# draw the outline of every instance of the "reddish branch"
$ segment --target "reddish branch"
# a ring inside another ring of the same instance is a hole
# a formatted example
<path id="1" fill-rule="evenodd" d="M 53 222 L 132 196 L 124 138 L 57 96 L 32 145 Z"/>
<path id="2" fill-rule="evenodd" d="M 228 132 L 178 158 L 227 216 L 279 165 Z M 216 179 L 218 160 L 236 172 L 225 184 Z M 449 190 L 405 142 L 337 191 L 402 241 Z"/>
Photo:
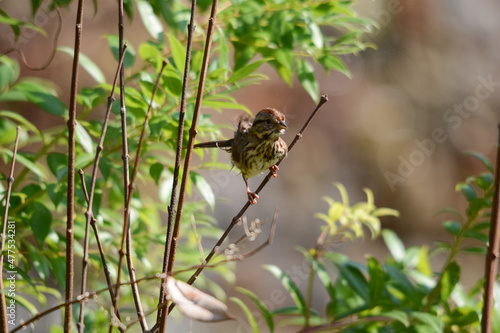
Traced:
<path id="1" fill-rule="evenodd" d="M 499 126 L 499 135 L 497 147 L 497 156 L 495 178 L 495 185 L 493 206 L 491 218 L 488 250 L 486 255 L 485 272 L 484 299 L 481 324 L 482 328 L 482 333 L 487 333 L 491 332 L 492 317 L 494 296 L 493 293 L 499 262 L 500 240 L 499 236 L 500 232 L 500 193 L 499 195 L 500 187 L 500 124 Z"/>
<path id="2" fill-rule="evenodd" d="M 6 235 L 7 231 L 8 217 L 8 213 L 12 188 L 12 185 L 14 181 L 14 170 L 18 147 L 19 138 L 21 130 L 21 126 L 17 126 L 17 132 L 14 147 L 12 161 L 9 176 L 7 179 L 7 191 L 5 199 L 5 206 L 1 238 L 0 253 L 0 290 L 2 290 L 0 297 L 0 308 L 1 314 L 0 316 L 2 332 L 7 333 L 8 329 L 7 312 L 7 308 L 3 283 L 3 264 L 4 256 L 3 252 L 5 248 Z"/>
<path id="3" fill-rule="evenodd" d="M 70 100 L 68 126 L 68 173 L 67 196 L 67 215 L 66 238 L 66 270 L 65 297 L 66 301 L 70 301 L 73 297 L 74 256 L 73 255 L 74 229 L 75 179 L 75 139 L 76 117 L 77 93 L 78 89 L 79 59 L 83 26 L 83 10 L 84 0 L 79 0 L 78 3 L 77 15 L 75 27 L 75 37 L 74 52 L 72 72 Z M 68 303 L 65 308 L 64 325 L 64 333 L 71 333 L 72 315 L 72 304 Z"/>

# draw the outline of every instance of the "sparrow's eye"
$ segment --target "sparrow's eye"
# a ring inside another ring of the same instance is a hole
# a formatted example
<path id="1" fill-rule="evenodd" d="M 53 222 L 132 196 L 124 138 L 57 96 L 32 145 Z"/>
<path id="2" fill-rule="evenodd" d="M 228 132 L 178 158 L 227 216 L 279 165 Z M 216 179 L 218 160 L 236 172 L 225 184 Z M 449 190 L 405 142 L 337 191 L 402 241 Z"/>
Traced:
<path id="1" fill-rule="evenodd" d="M 266 122 L 266 124 L 270 125 L 271 124 L 271 120 L 269 119 L 267 119 Z"/>

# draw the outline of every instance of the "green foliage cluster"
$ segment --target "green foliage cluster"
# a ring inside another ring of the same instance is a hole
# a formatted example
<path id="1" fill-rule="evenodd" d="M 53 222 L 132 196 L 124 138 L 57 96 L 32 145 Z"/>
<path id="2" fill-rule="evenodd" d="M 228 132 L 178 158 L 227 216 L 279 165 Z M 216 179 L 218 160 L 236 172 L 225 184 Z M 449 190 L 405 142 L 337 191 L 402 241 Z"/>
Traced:
<path id="1" fill-rule="evenodd" d="M 442 211 L 454 214 L 457 220 L 445 221 L 443 225 L 453 238 L 451 243 L 440 242 L 432 249 L 427 245 L 406 248 L 394 231 L 380 229 L 379 217 L 390 215 L 397 216 L 397 212 L 386 208 L 375 208 L 370 190 L 366 190 L 368 200 L 350 207 L 347 193 L 342 185 L 336 185 L 341 194 L 341 203 L 326 197 L 329 207 L 328 213 L 316 215 L 326 223 L 315 247 L 308 250 L 299 248 L 309 263 L 309 276 L 306 293 L 299 289 L 292 276 L 285 269 L 275 266 L 265 266 L 282 284 L 294 302 L 293 306 L 275 309 L 267 306 L 253 292 L 240 288 L 241 292 L 249 297 L 257 306 L 271 333 L 278 327 L 291 326 L 303 327 L 302 332 L 406 332 L 410 333 L 427 332 L 481 332 L 480 319 L 482 308 L 483 278 L 479 279 L 475 285 L 468 291 L 459 283 L 462 268 L 457 260 L 458 253 L 482 255 L 486 252 L 494 187 L 493 167 L 486 157 L 477 153 L 471 153 L 485 165 L 487 171 L 469 178 L 455 186 L 469 203 L 464 215 L 451 207 Z M 345 239 L 356 240 L 366 233 L 362 223 L 373 237 L 381 233 L 390 255 L 383 263 L 369 254 L 365 264 L 354 261 L 347 256 L 328 248 L 334 241 Z M 313 296 L 313 283 L 316 276 L 330 298 L 323 311 L 319 311 L 311 306 Z M 434 271 L 431 264 L 431 258 L 443 252 L 448 256 L 442 269 Z M 496 301 L 491 332 L 500 332 L 500 305 Z M 250 311 L 246 312 L 254 332 L 259 332 L 258 321 Z M 495 284 L 495 295 L 500 294 L 500 286 Z"/>
<path id="2" fill-rule="evenodd" d="M 67 173 L 67 133 L 68 108 L 58 95 L 59 89 L 52 81 L 35 77 L 20 76 L 20 66 L 13 55 L 0 55 L 0 102 L 8 106 L 0 111 L 0 155 L 6 164 L 11 161 L 16 125 L 23 127 L 17 158 L 16 178 L 10 203 L 9 219 L 16 222 L 16 270 L 20 278 L 17 286 L 24 294 L 16 296 L 16 301 L 33 315 L 44 306 L 48 293 L 62 300 L 61 291 L 65 286 L 65 244 Z M 352 1 L 235 0 L 220 2 L 202 108 L 220 111 L 231 109 L 252 113 L 245 106 L 238 103 L 230 94 L 267 78 L 254 72 L 265 63 L 270 64 L 290 86 L 294 75 L 315 101 L 319 95 L 319 87 L 314 74 L 314 62 L 320 63 L 326 73 L 333 69 L 349 74 L 339 56 L 357 52 L 369 46 L 361 41 L 361 35 L 371 27 L 371 21 L 359 17 L 352 11 Z M 137 45 L 129 44 L 125 55 L 127 127 L 131 159 L 140 158 L 137 187 L 131 205 L 131 225 L 133 254 L 140 277 L 157 273 L 164 242 L 164 219 L 171 189 L 183 72 L 186 53 L 186 34 L 190 11 L 187 1 L 125 1 L 125 10 L 130 19 L 138 14 L 152 38 Z M 93 208 L 112 278 L 116 278 L 117 256 L 122 232 L 123 184 L 121 137 L 119 101 L 112 105 L 113 116 L 109 124 L 100 163 Z M 189 267 L 200 263 L 202 259 L 197 249 L 200 237 L 218 238 L 221 233 L 216 222 L 206 211 L 207 207 L 214 209 L 215 196 L 208 182 L 198 171 L 202 169 L 225 169 L 229 166 L 217 164 L 217 151 L 194 167 L 189 176 L 188 195 L 198 190 L 203 200 L 190 202 L 185 206 L 177 262 L 178 267 Z M 111 89 L 110 80 L 83 50 L 80 58 L 81 66 L 97 83 L 93 86 L 80 88 L 77 96 L 78 114 L 76 133 L 76 169 L 88 170 L 93 163 L 97 142 L 102 129 L 102 121 L 97 119 L 106 105 Z M 198 20 L 193 41 L 188 86 L 186 128 L 190 128 L 196 90 L 202 63 L 207 12 L 212 1 L 198 1 Z M 75 260 L 82 258 L 83 250 L 80 241 L 84 238 L 86 202 L 81 183 L 76 181 Z M 168 59 L 153 106 L 143 150 L 136 156 L 140 128 L 150 101 L 155 80 L 163 59 Z M 27 105 L 37 108 L 58 120 L 59 125 L 42 131 L 16 111 Z M 0 11 L 0 23 L 9 25 L 14 35 L 14 44 L 20 41 L 23 29 L 31 29 L 45 35 L 43 28 L 11 17 L 5 11 Z M 98 253 L 91 242 L 89 289 L 101 289 L 105 285 L 99 278 L 102 268 Z M 219 138 L 221 125 L 214 124 L 208 114 L 202 114 L 197 130 L 202 137 Z M 94 311 L 86 315 L 86 330 L 92 331 L 109 323 L 109 314 L 104 311 Z M 207 279 L 200 279 L 199 286 L 208 288 L 220 298 L 224 297 L 221 287 Z M 118 36 L 113 34 L 105 34 L 111 52 L 118 60 Z M 229 264 L 213 270 L 231 282 L 235 276 Z M 68 6 L 72 0 L 56 0 L 51 5 L 51 10 Z M 131 303 L 129 288 L 122 288 L 121 301 Z M 109 307 L 109 299 L 99 298 L 94 308 Z M 33 16 L 40 10 L 41 1 L 31 0 Z M 156 284 L 141 287 L 146 295 L 153 295 Z M 154 297 L 145 297 L 146 309 L 156 306 Z M 73 57 L 73 50 L 65 45 L 56 49 Z M 90 175 L 85 173 L 84 180 L 89 186 Z M 196 232 L 190 226 L 192 221 L 196 222 Z M 6 174 L 0 173 L 1 180 L 6 180 Z M 156 187 L 156 194 L 146 190 Z M 6 193 L 3 183 L 0 192 Z M 99 12 L 95 0 L 94 11 Z"/>

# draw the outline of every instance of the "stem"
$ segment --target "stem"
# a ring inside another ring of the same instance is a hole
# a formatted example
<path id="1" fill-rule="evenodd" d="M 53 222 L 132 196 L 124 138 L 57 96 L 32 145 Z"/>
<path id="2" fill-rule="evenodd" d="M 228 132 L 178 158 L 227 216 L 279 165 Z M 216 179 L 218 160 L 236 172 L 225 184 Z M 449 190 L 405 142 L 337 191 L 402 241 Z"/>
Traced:
<path id="1" fill-rule="evenodd" d="M 500 241 L 498 236 L 500 233 L 500 216 L 499 212 L 500 204 L 500 197 L 499 193 L 500 189 L 500 124 L 499 127 L 499 136 L 497 148 L 497 154 L 494 197 L 493 208 L 492 209 L 488 251 L 486 256 L 485 271 L 484 298 L 481 323 L 482 333 L 487 333 L 491 331 L 493 304 L 493 290 L 499 263 L 498 264 Z"/>
<path id="2" fill-rule="evenodd" d="M 120 54 L 120 60 L 113 84 L 113 87 L 109 98 L 108 99 L 108 104 L 104 119 L 100 137 L 96 150 L 92 172 L 90 188 L 88 199 L 87 209 L 85 213 L 86 219 L 84 242 L 83 248 L 82 269 L 81 294 L 85 294 L 86 290 L 88 258 L 89 238 L 89 228 L 94 216 L 93 213 L 93 205 L 98 169 L 100 158 L 107 130 L 112 105 L 114 101 L 114 93 L 117 81 L 118 72 L 122 65 L 126 47 L 126 45 Z M 83 333 L 84 329 L 84 301 L 80 305 L 79 319 L 78 328 L 80 333 Z M 97 240 L 99 235 L 95 232 Z M 114 300 L 114 295 L 111 296 Z M 97 232 L 97 229 L 93 230 Z M 103 261 L 104 265 L 105 261 Z"/>
<path id="3" fill-rule="evenodd" d="M 170 248 L 172 244 L 172 236 L 175 211 L 177 187 L 181 162 L 184 128 L 184 124 L 187 90 L 191 55 L 192 41 L 195 26 L 194 25 L 194 19 L 196 4 L 196 0 L 192 0 L 190 21 L 188 27 L 188 32 L 186 54 L 186 59 L 183 78 L 183 83 L 181 97 L 181 103 L 179 115 L 179 123 L 176 154 L 174 170 L 170 204 L 168 208 L 168 217 L 166 237 L 162 267 L 162 272 L 166 274 L 169 258 Z M 157 322 L 164 324 L 161 330 L 164 332 L 166 323 L 165 306 L 158 310 L 157 317 Z M 158 306 L 166 301 L 166 291 L 165 287 L 166 279 L 161 282 Z"/>
<path id="4" fill-rule="evenodd" d="M 312 261 L 309 265 L 309 269 L 310 269 L 308 278 L 307 291 L 306 297 L 305 312 L 305 318 L 304 329 L 308 327 L 309 327 L 310 323 L 309 324 L 310 318 L 310 309 L 312 301 L 312 297 L 314 281 L 314 271 Z"/>
<path id="5" fill-rule="evenodd" d="M 78 86 L 79 64 L 79 59 L 83 26 L 83 10 L 84 0 L 79 0 L 77 14 L 75 29 L 75 38 L 70 100 L 68 127 L 68 174 L 67 197 L 67 215 L 66 238 L 66 268 L 65 297 L 66 301 L 70 301 L 73 297 L 74 256 L 73 252 L 74 232 L 73 228 L 74 224 L 75 184 L 75 138 L 77 94 Z M 65 307 L 64 326 L 64 333 L 71 333 L 72 313 L 72 304 L 67 303 Z"/>
<path id="6" fill-rule="evenodd" d="M 215 23 L 218 0 L 214 0 L 212 4 L 211 17 L 210 15 L 205 47 L 203 62 L 200 74 L 200 80 L 194 112 L 193 116 L 192 125 L 189 131 L 189 136 L 186 157 L 184 163 L 183 175 L 181 185 L 178 204 L 173 231 L 172 245 L 170 249 L 168 265 L 167 270 L 167 274 L 171 276 L 173 271 L 174 264 L 180 226 L 180 221 L 181 221 L 186 189 L 194 143 L 197 132 L 197 126 L 203 95 L 206 77 L 208 70 L 208 65 L 214 27 Z"/>
<path id="7" fill-rule="evenodd" d="M 37 314 L 24 322 L 20 325 L 13 329 L 10 333 L 14 333 L 22 329 L 36 321 L 53 312 L 65 306 L 69 303 L 73 304 L 78 303 L 93 297 L 109 290 L 109 287 L 107 287 L 102 289 L 82 295 L 77 296 L 75 299 L 57 305 Z M 161 274 L 156 275 L 144 277 L 135 281 L 135 285 L 137 283 L 154 279 L 162 278 Z M 130 285 L 130 282 L 124 282 L 120 285 Z M 112 284 L 111 288 L 115 288 L 117 286 Z"/>
<path id="8" fill-rule="evenodd" d="M 104 251 L 99 235 L 97 227 L 97 222 L 94 216 L 92 215 L 90 223 L 93 229 L 96 239 L 96 241 L 103 266 L 104 271 L 106 280 L 110 294 L 110 296 L 114 309 L 116 306 L 110 274 L 105 257 Z M 84 176 L 84 172 L 81 168 L 79 171 L 83 191 L 88 205 L 89 203 L 89 196 L 87 192 Z M 120 316 L 118 312 L 116 312 L 115 315 L 120 321 Z"/>
<path id="9" fill-rule="evenodd" d="M 141 132 L 132 174 L 129 186 L 128 195 L 125 208 L 124 217 L 124 230 L 128 230 L 128 232 L 122 234 L 122 245 L 120 253 L 120 264 L 123 257 L 123 247 L 126 242 L 127 249 L 126 254 L 129 272 L 134 271 L 132 259 L 130 228 L 130 206 L 134 188 L 134 184 L 137 173 L 141 149 L 142 151 L 143 142 L 153 102 L 158 89 L 161 77 L 167 62 L 164 60 L 156 81 L 152 94 L 149 106 L 145 116 L 145 118 Z M 147 329 L 147 325 L 144 318 L 137 288 L 133 288 L 133 292 L 137 291 L 134 295 L 134 300 L 139 303 L 139 307 L 137 307 L 139 319 L 143 328 Z M 135 281 L 135 274 L 130 274 L 130 279 L 132 283 Z M 112 325 L 109 329 L 112 330 Z M 145 325 L 143 327 L 143 320 Z M 126 239 L 123 238 L 127 235 Z"/>
<path id="10" fill-rule="evenodd" d="M 8 213 L 12 188 L 12 185 L 14 181 L 14 173 L 15 163 L 18 147 L 19 138 L 21 130 L 21 126 L 17 126 L 17 132 L 14 147 L 12 161 L 9 176 L 7 179 L 7 191 L 5 201 L 5 206 L 1 238 L 0 253 L 0 290 L 2 290 L 0 298 L 0 309 L 1 313 L 0 317 L 1 321 L 0 325 L 1 325 L 2 332 L 7 333 L 8 331 L 7 308 L 3 283 L 3 263 L 4 257 L 3 252 L 5 248 L 6 232 L 8 220 Z M 8 253 L 12 252 L 9 249 Z"/>

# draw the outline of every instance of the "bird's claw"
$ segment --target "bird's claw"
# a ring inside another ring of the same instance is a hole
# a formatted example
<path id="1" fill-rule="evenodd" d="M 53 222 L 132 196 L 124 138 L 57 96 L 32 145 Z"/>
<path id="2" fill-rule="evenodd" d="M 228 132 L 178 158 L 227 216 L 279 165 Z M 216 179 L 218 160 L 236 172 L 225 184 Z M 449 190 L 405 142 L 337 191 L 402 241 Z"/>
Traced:
<path id="1" fill-rule="evenodd" d="M 257 203 L 257 200 L 255 200 L 259 198 L 259 197 L 256 193 L 249 191 L 247 193 L 250 205 L 253 205 Z"/>
<path id="2" fill-rule="evenodd" d="M 269 169 L 272 174 L 274 178 L 277 178 L 277 171 L 279 171 L 279 169 L 277 165 L 274 165 L 269 168 Z"/>

